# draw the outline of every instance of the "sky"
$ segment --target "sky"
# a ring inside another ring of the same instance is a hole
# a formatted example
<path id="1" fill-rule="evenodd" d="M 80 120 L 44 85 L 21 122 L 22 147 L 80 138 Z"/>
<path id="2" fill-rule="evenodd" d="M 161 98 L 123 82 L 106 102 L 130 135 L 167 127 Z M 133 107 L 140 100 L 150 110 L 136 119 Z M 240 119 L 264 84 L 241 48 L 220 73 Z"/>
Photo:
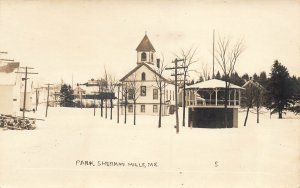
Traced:
<path id="1" fill-rule="evenodd" d="M 213 30 L 215 30 L 216 40 L 221 37 L 229 37 L 232 44 L 239 40 L 243 40 L 245 48 L 236 65 L 236 70 L 240 75 L 258 73 L 264 71 L 268 74 L 275 59 L 286 66 L 291 75 L 300 76 L 300 1 L 293 0 L 245 1 L 207 1 L 183 1 L 178 0 L 146 1 L 129 0 L 125 1 L 116 0 L 106 1 L 60 1 L 56 0 L 50 1 L 39 1 L 35 0 L 19 1 L 0 0 L 0 51 L 5 51 L 9 53 L 1 56 L 3 58 L 10 58 L 20 62 L 22 66 L 35 67 L 32 71 L 40 73 L 36 77 L 39 82 L 44 83 L 48 82 L 55 83 L 62 79 L 71 84 L 73 76 L 73 83 L 83 83 L 92 78 L 98 79 L 104 75 L 104 68 L 118 80 L 136 66 L 136 48 L 144 36 L 146 32 L 156 51 L 156 56 L 164 58 L 165 63 L 170 63 L 181 50 L 197 49 L 195 57 L 198 61 L 192 66 L 194 70 L 200 71 L 206 63 L 212 75 L 212 50 Z M 191 78 L 197 79 L 199 73 L 192 73 Z M 216 63 L 216 70 L 220 69 Z"/>

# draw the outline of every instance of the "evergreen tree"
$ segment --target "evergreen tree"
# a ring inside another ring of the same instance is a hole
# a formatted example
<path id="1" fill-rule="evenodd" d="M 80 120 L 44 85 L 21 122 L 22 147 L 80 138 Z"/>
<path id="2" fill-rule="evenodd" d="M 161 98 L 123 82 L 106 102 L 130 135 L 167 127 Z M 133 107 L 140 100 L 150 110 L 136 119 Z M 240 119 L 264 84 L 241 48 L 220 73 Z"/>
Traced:
<path id="1" fill-rule="evenodd" d="M 299 106 L 300 102 L 300 77 L 296 78 L 296 76 L 292 76 L 291 81 L 291 86 L 293 90 L 293 97 L 292 97 L 294 105 L 289 108 L 289 110 L 295 113 L 296 114 L 300 114 L 300 104 Z"/>
<path id="2" fill-rule="evenodd" d="M 248 81 L 249 81 L 249 76 L 246 72 L 242 77 L 242 78 L 245 82 Z"/>
<path id="3" fill-rule="evenodd" d="M 245 83 L 245 81 L 239 76 L 237 72 L 236 72 L 232 74 L 231 77 L 231 83 L 232 83 L 239 86 L 243 86 Z"/>
<path id="4" fill-rule="evenodd" d="M 74 105 L 74 100 L 73 102 L 74 98 L 73 91 L 70 85 L 63 84 L 61 87 L 60 94 L 60 106 L 67 107 L 73 107 Z"/>
<path id="5" fill-rule="evenodd" d="M 280 118 L 281 120 L 283 111 L 288 109 L 293 102 L 292 98 L 293 96 L 293 90 L 289 74 L 286 67 L 284 66 L 276 60 L 275 61 L 272 67 L 270 75 L 270 80 L 267 86 L 268 95 L 267 102 L 267 108 L 272 110 L 271 114 L 272 113 L 278 113 L 279 120 Z"/>
<path id="6" fill-rule="evenodd" d="M 261 72 L 258 79 L 258 83 L 261 84 L 265 89 L 267 87 L 267 83 L 268 81 L 267 77 L 266 72 L 262 71 L 264 72 Z"/>
<path id="7" fill-rule="evenodd" d="M 221 80 L 221 76 L 219 71 L 218 70 L 216 76 L 215 74 L 215 79 Z"/>
<path id="8" fill-rule="evenodd" d="M 204 80 L 203 76 L 201 75 L 199 78 L 199 82 L 203 82 Z"/>
<path id="9" fill-rule="evenodd" d="M 256 83 L 257 82 L 259 78 L 257 74 L 255 72 L 253 75 L 253 79 Z"/>

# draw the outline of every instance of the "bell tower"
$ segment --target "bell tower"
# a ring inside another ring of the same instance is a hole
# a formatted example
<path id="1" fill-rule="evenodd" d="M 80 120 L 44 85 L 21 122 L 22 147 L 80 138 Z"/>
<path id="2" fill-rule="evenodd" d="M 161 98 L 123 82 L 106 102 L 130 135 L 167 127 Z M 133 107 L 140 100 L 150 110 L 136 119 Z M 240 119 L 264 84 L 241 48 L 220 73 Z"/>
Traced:
<path id="1" fill-rule="evenodd" d="M 155 52 L 156 52 L 147 35 L 146 33 L 144 37 L 136 49 L 137 53 L 137 64 L 144 63 L 150 64 L 154 65 L 155 59 Z"/>

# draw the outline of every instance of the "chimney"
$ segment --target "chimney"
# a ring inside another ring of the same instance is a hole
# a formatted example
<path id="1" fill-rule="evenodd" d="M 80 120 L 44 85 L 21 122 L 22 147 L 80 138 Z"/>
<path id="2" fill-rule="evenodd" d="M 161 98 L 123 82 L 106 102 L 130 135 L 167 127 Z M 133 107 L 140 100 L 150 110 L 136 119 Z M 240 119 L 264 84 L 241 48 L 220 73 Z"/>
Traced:
<path id="1" fill-rule="evenodd" d="M 160 59 L 157 59 L 157 67 L 160 68 Z"/>

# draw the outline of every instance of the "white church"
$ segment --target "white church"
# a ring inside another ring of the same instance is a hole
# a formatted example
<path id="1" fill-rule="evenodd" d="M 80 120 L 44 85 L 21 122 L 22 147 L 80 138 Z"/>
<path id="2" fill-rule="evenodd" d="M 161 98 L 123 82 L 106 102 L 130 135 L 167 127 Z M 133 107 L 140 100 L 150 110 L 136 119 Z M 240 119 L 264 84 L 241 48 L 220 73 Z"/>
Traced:
<path id="1" fill-rule="evenodd" d="M 160 66 L 160 59 L 156 58 L 155 52 L 156 52 L 146 33 L 144 37 L 136 49 L 137 53 L 137 59 L 136 66 L 130 72 L 120 79 L 120 83 L 122 84 L 122 98 L 123 104 L 125 99 L 124 92 L 126 90 L 128 91 L 127 100 L 128 101 L 127 110 L 126 108 L 128 114 L 133 114 L 134 109 L 134 97 L 136 100 L 136 114 L 157 115 L 159 114 L 159 106 L 160 102 L 159 97 L 160 96 L 159 89 L 157 82 L 157 79 L 160 78 L 164 87 L 162 91 L 162 115 L 169 115 L 174 110 L 175 100 L 175 90 L 174 85 L 170 79 L 166 78 L 158 73 Z M 133 92 L 127 88 L 134 84 L 135 88 Z M 124 105 L 121 105 L 121 113 L 124 114 Z M 135 93 L 135 98 L 133 94 L 133 93 Z"/>

